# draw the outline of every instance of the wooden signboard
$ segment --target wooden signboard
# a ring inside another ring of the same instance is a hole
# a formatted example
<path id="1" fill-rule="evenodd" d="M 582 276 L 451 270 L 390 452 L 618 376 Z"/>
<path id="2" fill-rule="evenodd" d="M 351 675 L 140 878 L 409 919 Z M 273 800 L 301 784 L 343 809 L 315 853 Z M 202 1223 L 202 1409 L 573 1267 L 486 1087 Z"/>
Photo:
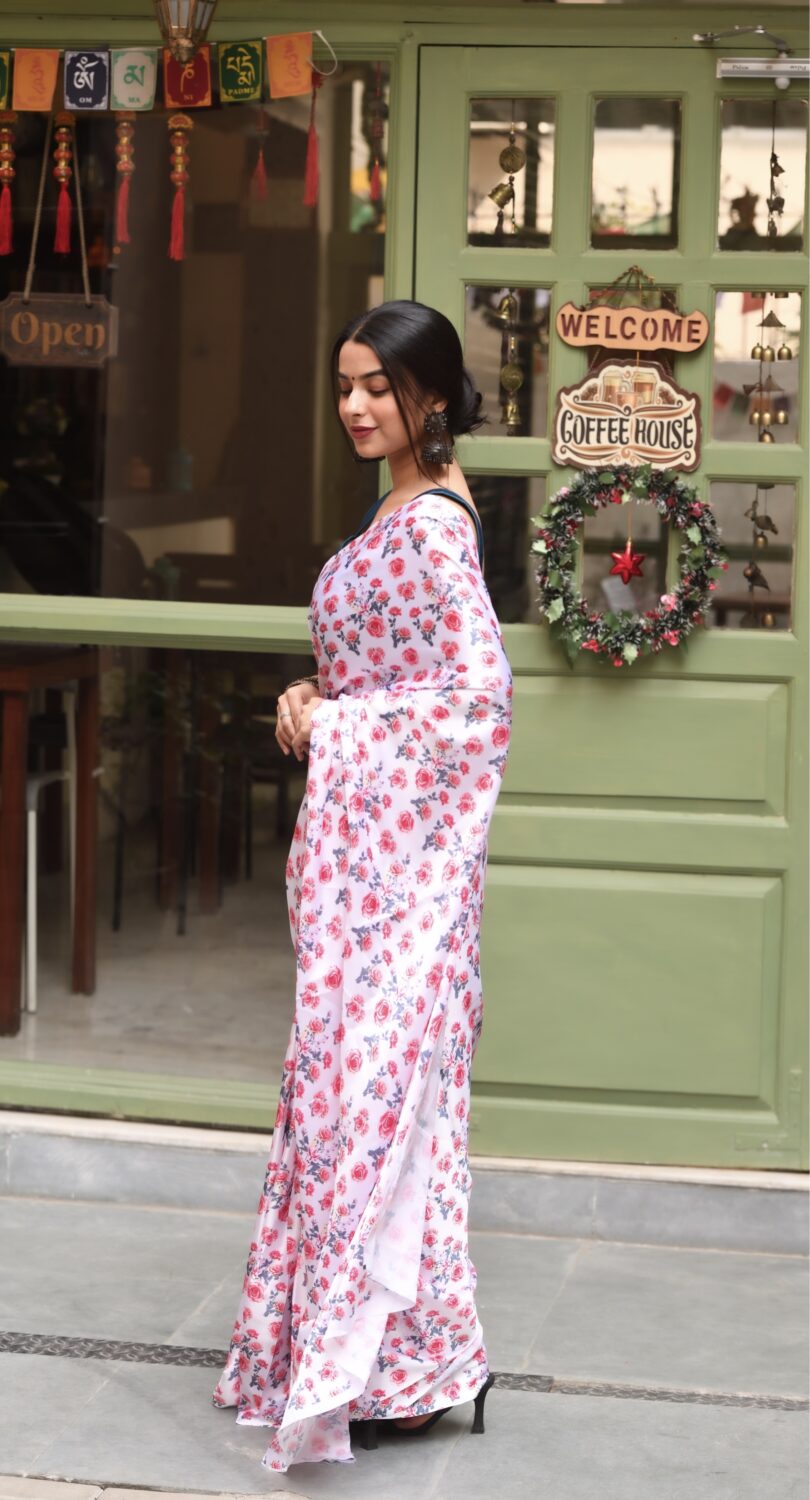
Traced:
<path id="1" fill-rule="evenodd" d="M 555 320 L 556 331 L 563 341 L 574 347 L 598 346 L 608 349 L 636 350 L 648 354 L 660 350 L 690 353 L 700 348 L 708 337 L 709 327 L 707 316 L 700 312 L 685 314 L 665 308 L 651 309 L 635 306 L 619 308 L 602 305 L 580 309 L 569 301 L 559 309 Z"/>
<path id="2" fill-rule="evenodd" d="M 633 467 L 649 463 L 653 469 L 680 469 L 688 472 L 697 468 L 700 460 L 701 424 L 699 397 L 678 386 L 659 363 L 611 360 L 592 367 L 578 383 L 557 392 L 552 441 L 552 458 L 557 465 L 589 469 L 597 465 L 624 464 Z"/>
<path id="3" fill-rule="evenodd" d="M 24 303 L 22 293 L 14 292 L 0 304 L 0 351 L 12 365 L 99 367 L 117 353 L 118 311 L 102 296 L 92 296 L 89 307 L 81 293 L 61 295 L 33 294 Z"/>

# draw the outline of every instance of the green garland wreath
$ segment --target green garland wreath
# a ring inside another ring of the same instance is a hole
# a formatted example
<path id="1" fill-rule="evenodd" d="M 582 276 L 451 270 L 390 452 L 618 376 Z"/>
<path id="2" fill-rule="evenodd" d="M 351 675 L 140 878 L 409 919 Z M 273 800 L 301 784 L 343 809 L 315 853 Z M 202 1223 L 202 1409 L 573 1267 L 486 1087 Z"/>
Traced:
<path id="1" fill-rule="evenodd" d="M 608 470 L 584 470 L 571 485 L 559 489 L 542 515 L 532 521 L 537 530 L 531 551 L 537 556 L 536 577 L 540 592 L 538 603 L 550 626 L 552 637 L 562 645 L 572 666 L 582 651 L 591 651 L 596 658 L 621 668 L 648 654 L 658 654 L 665 645 L 686 647 L 685 641 L 697 622 L 702 622 L 719 574 L 728 567 L 727 555 L 720 545 L 715 514 L 708 503 L 700 500 L 694 487 L 677 478 L 671 471 L 652 470 L 648 464 L 635 468 L 621 466 Z M 673 592 L 660 596 L 659 607 L 640 614 L 631 610 L 597 612 L 582 597 L 574 582 L 578 532 L 585 517 L 610 504 L 622 504 L 646 500 L 655 505 L 662 518 L 683 532 L 679 556 L 680 580 Z"/>

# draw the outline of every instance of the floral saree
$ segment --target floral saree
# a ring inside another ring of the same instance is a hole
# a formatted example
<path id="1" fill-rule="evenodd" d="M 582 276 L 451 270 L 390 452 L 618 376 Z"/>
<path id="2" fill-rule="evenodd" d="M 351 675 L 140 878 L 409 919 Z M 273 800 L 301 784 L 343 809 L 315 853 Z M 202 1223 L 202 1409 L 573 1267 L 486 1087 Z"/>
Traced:
<path id="1" fill-rule="evenodd" d="M 309 1460 L 351 1461 L 350 1418 L 414 1416 L 471 1399 L 489 1374 L 468 1247 L 470 1070 L 483 1019 L 478 949 L 488 828 L 502 777 L 510 735 L 511 676 L 467 517 L 434 491 L 401 506 L 345 545 L 323 568 L 312 597 L 310 625 L 323 701 L 313 713 L 306 793 L 293 835 L 287 870 L 290 921 L 297 962 L 296 1002 L 268 1166 L 228 1357 L 213 1396 L 215 1406 L 237 1406 L 237 1421 L 274 1429 L 262 1463 L 275 1472 Z"/>

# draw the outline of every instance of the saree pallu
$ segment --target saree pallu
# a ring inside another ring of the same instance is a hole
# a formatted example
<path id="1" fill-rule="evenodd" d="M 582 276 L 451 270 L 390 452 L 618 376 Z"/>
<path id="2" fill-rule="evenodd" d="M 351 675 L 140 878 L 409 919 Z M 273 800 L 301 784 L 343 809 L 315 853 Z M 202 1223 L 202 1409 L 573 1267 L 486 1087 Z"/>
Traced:
<path id="1" fill-rule="evenodd" d="M 306 794 L 295 826 L 287 869 L 290 920 L 297 961 L 296 1001 L 268 1166 L 227 1361 L 212 1398 L 216 1406 L 237 1406 L 237 1421 L 275 1429 L 262 1463 L 282 1473 L 293 1463 L 326 1459 L 350 1462 L 349 1418 L 413 1416 L 470 1400 L 489 1374 L 468 1247 L 470 1071 L 482 1024 L 479 942 L 488 828 L 505 765 L 510 733 L 511 676 L 467 518 L 444 498 L 427 493 L 405 504 L 346 545 L 326 564 L 315 587 L 309 618 L 323 701 L 313 713 Z"/>

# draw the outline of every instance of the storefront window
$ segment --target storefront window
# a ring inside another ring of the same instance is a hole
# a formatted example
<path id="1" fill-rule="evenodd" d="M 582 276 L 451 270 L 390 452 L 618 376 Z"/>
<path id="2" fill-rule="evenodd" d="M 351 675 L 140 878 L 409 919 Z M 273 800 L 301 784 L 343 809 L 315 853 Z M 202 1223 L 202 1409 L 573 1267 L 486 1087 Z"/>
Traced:
<path id="1" fill-rule="evenodd" d="M 510 434 L 545 438 L 548 426 L 548 361 L 550 293 L 548 289 L 504 288 L 469 286 L 466 294 L 465 357 L 483 397 L 483 409 L 491 425 L 487 430 L 493 435 L 503 435 L 507 428 Z M 510 396 L 514 404 L 509 411 Z"/>
<path id="2" fill-rule="evenodd" d="M 711 484 L 711 500 L 729 559 L 729 568 L 718 577 L 707 625 L 720 627 L 790 630 L 792 622 L 792 608 L 795 514 L 795 486 L 788 484 L 722 481 Z"/>
<path id="3" fill-rule="evenodd" d="M 547 247 L 551 242 L 555 136 L 555 101 L 539 98 L 501 99 L 475 99 L 471 101 L 468 190 L 468 244 Z"/>
<path id="4" fill-rule="evenodd" d="M 502 623 L 535 621 L 539 618 L 534 603 L 536 595 L 533 560 L 530 550 L 532 531 L 531 521 L 545 508 L 546 479 L 512 475 L 479 475 L 467 473 L 466 478 L 482 521 L 485 544 L 484 574 L 497 615 Z"/>
<path id="5" fill-rule="evenodd" d="M 139 114 L 134 126 L 135 170 L 130 190 L 129 244 L 115 250 L 115 119 L 111 114 L 76 119 L 76 136 L 92 294 L 103 294 L 118 311 L 118 353 L 96 369 L 2 362 L 0 413 L 0 591 L 290 605 L 307 603 L 318 568 L 378 492 L 377 465 L 355 465 L 334 417 L 328 361 L 332 339 L 348 318 L 383 300 L 386 177 L 384 165 L 372 194 L 372 120 L 388 108 L 388 76 L 373 65 L 345 63 L 318 99 L 321 181 L 317 208 L 303 206 L 310 97 L 194 110 L 185 221 L 185 260 L 168 259 L 172 195 L 166 114 Z M 0 296 L 23 289 L 45 134 L 44 116 L 23 114 L 15 129 L 15 254 L 0 259 Z M 80 295 L 81 265 L 75 223 L 71 255 L 54 254 L 55 194 L 47 193 L 33 291 Z M 260 150 L 266 167 L 266 189 L 261 192 L 254 173 Z"/>
<path id="6" fill-rule="evenodd" d="M 672 248 L 678 245 L 678 210 L 680 171 L 681 104 L 678 100 L 609 97 L 595 102 L 593 152 L 591 243 L 594 248 Z"/>
<path id="7" fill-rule="evenodd" d="M 807 101 L 796 97 L 792 91 L 775 99 L 723 99 L 721 123 L 720 201 L 718 207 L 718 247 L 722 250 L 801 250 L 803 241 L 804 192 L 807 128 Z M 772 153 L 777 158 L 772 177 Z"/>
<path id="8" fill-rule="evenodd" d="M 800 407 L 798 351 L 801 327 L 801 294 L 757 290 L 741 292 L 727 291 L 716 292 L 714 327 L 713 407 L 713 435 L 725 441 L 797 441 Z"/>

